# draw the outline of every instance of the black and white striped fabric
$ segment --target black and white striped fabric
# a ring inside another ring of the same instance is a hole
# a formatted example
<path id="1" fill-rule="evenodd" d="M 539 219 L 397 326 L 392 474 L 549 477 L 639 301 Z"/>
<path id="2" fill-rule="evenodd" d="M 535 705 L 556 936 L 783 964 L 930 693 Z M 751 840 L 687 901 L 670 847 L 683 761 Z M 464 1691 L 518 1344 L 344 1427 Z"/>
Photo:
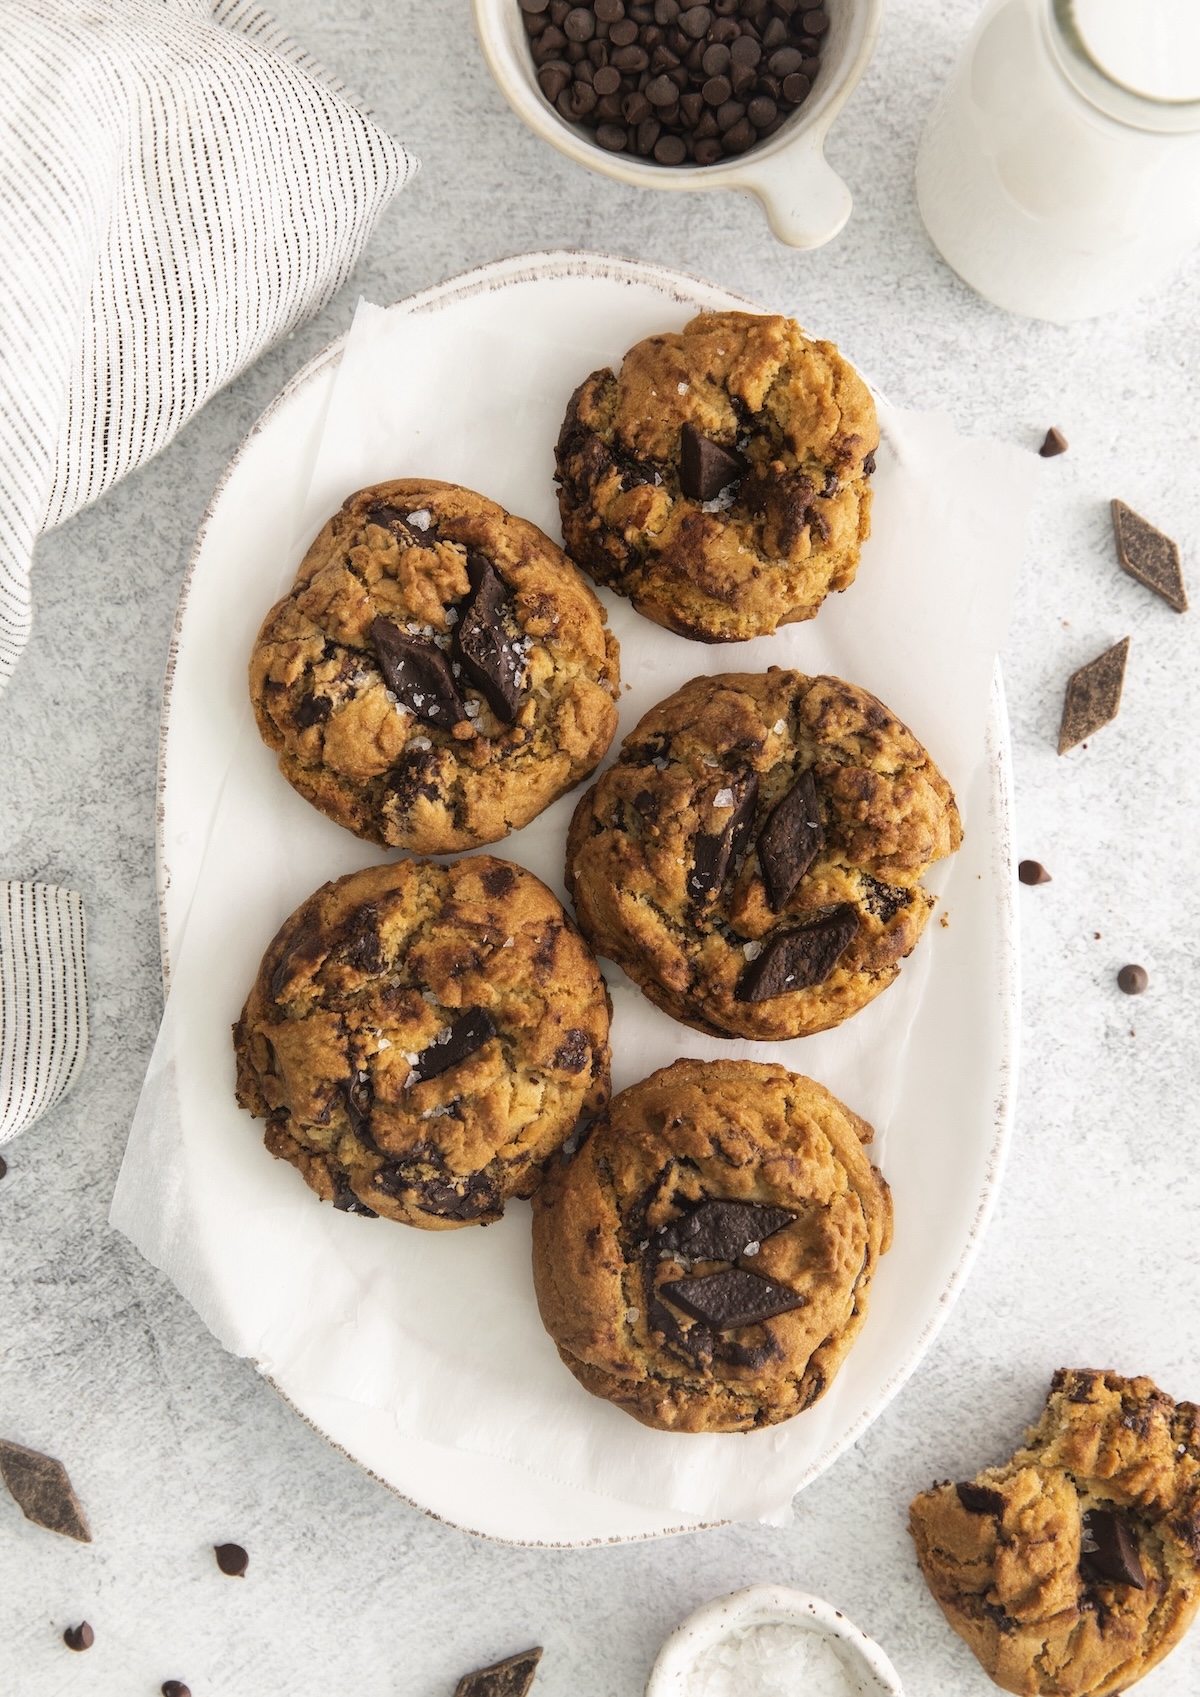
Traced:
<path id="1" fill-rule="evenodd" d="M 0 1145 L 6 1142 L 52 1106 L 74 1082 L 83 1063 L 87 1046 L 87 1010 L 84 913 L 80 895 L 72 891 L 35 882 L 0 882 Z"/>
<path id="2" fill-rule="evenodd" d="M 381 209 L 415 169 L 415 162 L 250 0 L 0 0 L 0 690 L 10 678 L 31 626 L 30 565 L 36 535 L 74 513 L 164 446 L 198 406 L 281 336 L 324 304 L 352 270 Z"/>

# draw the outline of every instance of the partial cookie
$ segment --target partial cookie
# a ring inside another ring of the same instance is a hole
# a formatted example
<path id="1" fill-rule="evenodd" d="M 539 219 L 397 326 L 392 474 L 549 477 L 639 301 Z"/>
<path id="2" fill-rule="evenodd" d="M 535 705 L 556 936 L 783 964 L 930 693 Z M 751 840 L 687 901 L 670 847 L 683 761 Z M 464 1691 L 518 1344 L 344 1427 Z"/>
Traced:
<path id="1" fill-rule="evenodd" d="M 324 885 L 286 921 L 267 950 L 235 1031 L 238 1104 L 268 1121 L 263 1140 L 271 1153 L 292 1163 L 321 1198 L 344 1210 L 436 1229 L 495 1221 L 510 1196 L 528 1196 L 540 1180 L 540 1165 L 570 1133 L 582 1112 L 599 1112 L 609 1096 L 609 999 L 596 963 L 551 892 L 525 869 L 485 854 L 447 866 L 406 860 L 361 871 Z"/>
<path id="2" fill-rule="evenodd" d="M 1127 1379 L 1111 1372 L 1064 1369 L 1055 1374 L 1045 1412 L 1010 1462 L 982 1471 L 973 1482 L 936 1485 L 912 1501 L 910 1526 L 923 1574 L 944 1615 L 1000 1687 L 1026 1697 L 1115 1697 L 1161 1660 L 1183 1635 L 1200 1605 L 1200 1409 L 1188 1402 L 1176 1403 L 1145 1377 Z"/>
<path id="3" fill-rule="evenodd" d="M 350 496 L 309 547 L 291 591 L 266 616 L 250 662 L 250 692 L 261 736 L 279 755 L 280 771 L 297 790 L 329 817 L 369 840 L 422 853 L 447 853 L 493 842 L 526 823 L 596 767 L 616 732 L 619 651 L 596 596 L 557 546 L 536 527 L 468 489 L 410 478 L 377 485 Z"/>
<path id="4" fill-rule="evenodd" d="M 560 510 L 567 551 L 598 582 L 629 598 L 643 615 L 684 636 L 710 642 L 745 640 L 815 615 L 826 595 L 851 584 L 870 525 L 870 485 L 880 431 L 867 386 L 832 344 L 811 339 L 789 318 L 740 312 L 703 313 L 678 333 L 651 336 L 627 352 L 618 375 L 607 368 L 593 373 L 572 395 L 556 450 Z"/>
<path id="5" fill-rule="evenodd" d="M 580 799 L 568 837 L 566 878 L 581 928 L 596 952 L 616 961 L 654 1003 L 678 1020 L 714 1035 L 773 1041 L 807 1035 L 841 1023 L 890 985 L 920 936 L 935 901 L 919 884 L 926 867 L 959 847 L 960 819 L 950 787 L 917 740 L 874 696 L 847 682 L 772 668 L 766 673 L 695 678 L 649 712 L 624 741 L 618 760 Z"/>
<path id="6" fill-rule="evenodd" d="M 583 1386 L 653 1427 L 678 1432 L 738 1432 L 778 1423 L 808 1408 L 830 1384 L 865 1321 L 868 1290 L 879 1258 L 891 1244 L 891 1192 L 862 1150 L 872 1128 L 819 1085 L 773 1064 L 683 1059 L 619 1094 L 571 1160 L 551 1164 L 533 1208 L 533 1275 L 541 1316 L 565 1363 Z"/>

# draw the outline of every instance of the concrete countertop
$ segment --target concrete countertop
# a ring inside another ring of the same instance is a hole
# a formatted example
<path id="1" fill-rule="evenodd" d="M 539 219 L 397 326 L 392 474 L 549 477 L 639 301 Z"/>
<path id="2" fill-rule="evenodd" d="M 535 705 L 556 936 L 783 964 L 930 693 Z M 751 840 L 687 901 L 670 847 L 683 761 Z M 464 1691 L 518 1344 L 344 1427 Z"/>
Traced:
<path id="1" fill-rule="evenodd" d="M 891 0 L 875 60 L 836 128 L 827 151 L 856 197 L 850 226 L 823 251 L 799 256 L 772 241 L 758 206 L 742 198 L 662 196 L 622 188 L 570 164 L 528 135 L 493 87 L 473 38 L 467 0 L 281 0 L 276 15 L 422 157 L 424 171 L 385 215 L 357 275 L 325 311 L 214 400 L 162 456 L 40 544 L 35 565 L 36 632 L 0 708 L 0 875 L 64 882 L 84 893 L 90 928 L 92 1052 L 75 1093 L 5 1153 L 0 1202 L 0 1433 L 65 1459 L 89 1513 L 96 1542 L 80 1547 L 29 1525 L 0 1493 L 0 1689 L 25 1697 L 149 1697 L 171 1676 L 202 1697 L 448 1697 L 462 1671 L 542 1642 L 541 1697 L 638 1697 L 660 1639 L 702 1599 L 760 1580 L 794 1584 L 830 1600 L 885 1646 L 912 1697 L 979 1697 L 994 1689 L 936 1611 L 919 1577 L 904 1524 L 914 1490 L 1008 1456 L 1058 1365 L 1110 1366 L 1200 1400 L 1200 1187 L 1194 1159 L 1200 798 L 1191 710 L 1200 658 L 1200 612 L 1180 618 L 1116 569 L 1106 503 L 1116 494 L 1176 536 L 1199 592 L 1200 264 L 1126 313 L 1066 329 L 1012 319 L 973 296 L 939 261 L 919 225 L 911 178 L 926 111 L 977 9 L 971 0 Z M 198 522 L 227 457 L 287 378 L 349 322 L 358 293 L 384 303 L 494 257 L 561 245 L 656 259 L 741 291 L 831 335 L 899 404 L 948 411 L 960 428 L 1035 447 L 1050 423 L 1064 430 L 1071 452 L 1047 464 L 1004 662 L 1015 754 L 1019 853 L 1043 860 L 1055 881 L 1020 893 L 1024 997 L 1019 1111 L 1001 1200 L 970 1281 L 924 1365 L 850 1454 L 798 1498 L 790 1529 L 742 1526 L 661 1542 L 569 1552 L 500 1547 L 437 1524 L 390 1494 L 303 1424 L 245 1362 L 224 1355 L 188 1306 L 105 1222 L 126 1133 L 161 1011 L 154 848 L 157 727 L 164 659 L 181 577 Z M 1071 758 L 1054 753 L 1063 683 L 1074 667 L 1126 633 L 1134 639 L 1121 718 Z M 1145 1697 L 1191 1697 L 1200 1687 L 1200 1631 L 1144 1682 Z M 245 1581 L 219 1574 L 210 1545 L 230 1539 L 252 1554 Z M 86 1656 L 63 1648 L 62 1627 L 87 1616 L 97 1639 Z M 1150 971 L 1146 995 L 1123 997 L 1114 976 L 1131 959 Z"/>

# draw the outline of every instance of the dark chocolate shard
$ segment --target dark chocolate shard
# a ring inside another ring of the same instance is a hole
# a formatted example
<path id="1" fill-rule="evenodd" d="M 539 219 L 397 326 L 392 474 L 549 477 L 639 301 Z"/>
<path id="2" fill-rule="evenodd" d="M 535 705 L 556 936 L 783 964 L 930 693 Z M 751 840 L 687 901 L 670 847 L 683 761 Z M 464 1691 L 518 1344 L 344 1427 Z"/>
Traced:
<path id="1" fill-rule="evenodd" d="M 692 867 L 687 877 L 687 894 L 692 901 L 699 902 L 715 897 L 723 886 L 731 867 L 744 848 L 752 828 L 759 782 L 754 772 L 746 772 L 718 790 L 716 800 L 730 809 L 720 832 L 714 833 L 698 833 L 694 843 Z"/>
<path id="2" fill-rule="evenodd" d="M 430 547 L 435 546 L 438 539 L 431 524 L 424 529 L 417 525 L 409 524 L 409 515 L 390 504 L 378 504 L 367 510 L 364 522 L 376 525 L 403 539 L 411 545 Z"/>
<path id="3" fill-rule="evenodd" d="M 682 426 L 680 442 L 680 490 L 686 497 L 703 502 L 715 499 L 724 488 L 737 481 L 746 473 L 746 462 L 740 454 L 703 435 L 689 422 Z"/>
<path id="4" fill-rule="evenodd" d="M 837 906 L 824 916 L 803 926 L 775 933 L 767 938 L 760 953 L 742 972 L 735 990 L 735 999 L 745 1002 L 759 1002 L 807 988 L 822 982 L 827 978 L 858 931 L 860 922 L 857 911 L 850 903 Z"/>
<path id="5" fill-rule="evenodd" d="M 1037 453 L 1042 457 L 1056 457 L 1066 452 L 1069 445 L 1064 435 L 1055 427 L 1050 427 L 1046 432 L 1043 442 Z"/>
<path id="6" fill-rule="evenodd" d="M 470 550 L 466 561 L 472 593 L 460 610 L 460 619 L 454 630 L 452 652 L 465 681 L 481 693 L 498 719 L 505 723 L 513 723 L 520 706 L 526 672 L 522 654 L 509 630 L 511 602 L 500 576 L 482 555 Z"/>
<path id="7" fill-rule="evenodd" d="M 341 1090 L 351 1128 L 355 1136 L 371 1145 L 370 1119 L 373 1102 L 373 1089 L 369 1073 L 359 1070 L 341 1085 Z"/>
<path id="8" fill-rule="evenodd" d="M 361 1201 L 350 1185 L 347 1175 L 340 1169 L 335 1169 L 330 1174 L 334 1189 L 333 1207 L 338 1210 L 364 1217 L 377 1218 L 376 1212 Z"/>
<path id="9" fill-rule="evenodd" d="M 1130 639 L 1125 638 L 1071 675 L 1066 688 L 1058 741 L 1058 752 L 1061 756 L 1118 716 Z"/>
<path id="10" fill-rule="evenodd" d="M 737 1261 L 750 1246 L 757 1245 L 798 1218 L 794 1211 L 772 1206 L 721 1200 L 707 1200 L 682 1217 L 657 1231 L 651 1241 L 652 1249 L 670 1252 L 691 1260 Z"/>
<path id="11" fill-rule="evenodd" d="M 8 1441 L 0 1440 L 0 1475 L 24 1516 L 36 1525 L 81 1542 L 91 1542 L 91 1535 L 83 1509 L 76 1496 L 65 1468 L 56 1459 Z"/>
<path id="12" fill-rule="evenodd" d="M 1184 613 L 1189 605 L 1182 574 L 1180 551 L 1175 542 L 1119 500 L 1113 499 L 1111 506 L 1119 563 L 1128 574 L 1158 595 L 1176 612 Z"/>
<path id="13" fill-rule="evenodd" d="M 454 1697 L 525 1697 L 532 1685 L 538 1664 L 543 1653 L 542 1647 L 534 1647 L 497 1663 L 464 1675 L 457 1684 Z"/>
<path id="14" fill-rule="evenodd" d="M 487 1009 L 475 1008 L 468 1011 L 441 1032 L 436 1041 L 419 1054 L 409 1076 L 409 1083 L 415 1084 L 439 1076 L 462 1062 L 497 1034 L 497 1026 Z"/>
<path id="15" fill-rule="evenodd" d="M 298 701 L 293 717 L 295 726 L 299 729 L 306 729 L 316 724 L 327 721 L 332 711 L 332 702 L 329 697 L 309 692 Z"/>
<path id="16" fill-rule="evenodd" d="M 717 1333 L 760 1322 L 805 1305 L 806 1297 L 773 1280 L 735 1268 L 711 1274 L 667 1282 L 660 1287 L 659 1294 L 679 1309 Z"/>
<path id="17" fill-rule="evenodd" d="M 466 719 L 467 715 L 446 656 L 429 637 L 408 635 L 392 622 L 378 615 L 372 622 L 370 632 L 385 683 L 405 708 L 421 721 L 446 730 Z"/>
<path id="18" fill-rule="evenodd" d="M 777 913 L 783 909 L 824 844 L 824 834 L 814 776 L 810 770 L 804 773 L 772 810 L 758 838 L 757 851 L 771 909 Z"/>
<path id="19" fill-rule="evenodd" d="M 1096 1508 L 1085 1512 L 1082 1518 L 1080 1569 L 1085 1578 L 1122 1584 L 1144 1591 L 1146 1583 L 1136 1539 L 1127 1522 L 1114 1511 Z"/>
<path id="20" fill-rule="evenodd" d="M 1006 1501 L 1000 1491 L 971 1482 L 961 1482 L 954 1487 L 961 1505 L 967 1512 L 979 1515 L 1002 1515 Z"/>

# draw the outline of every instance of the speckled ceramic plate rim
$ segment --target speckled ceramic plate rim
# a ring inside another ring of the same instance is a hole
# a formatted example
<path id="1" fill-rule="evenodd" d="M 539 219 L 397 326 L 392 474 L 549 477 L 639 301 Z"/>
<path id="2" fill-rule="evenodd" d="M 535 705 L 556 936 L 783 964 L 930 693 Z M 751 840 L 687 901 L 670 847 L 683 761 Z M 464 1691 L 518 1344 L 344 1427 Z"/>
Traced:
<path id="1" fill-rule="evenodd" d="M 998 934 L 1010 945 L 995 958 L 995 1016 L 1000 1040 L 990 1144 L 976 1213 L 959 1257 L 907 1359 L 881 1388 L 875 1402 L 811 1463 L 794 1486 L 797 1494 L 836 1461 L 886 1408 L 927 1353 L 970 1272 L 994 1208 L 1005 1159 L 1015 1099 L 1019 1013 L 1019 981 L 1012 829 L 1011 752 L 1002 678 L 996 665 L 986 731 L 986 759 L 990 780 L 988 812 Z M 604 254 L 550 250 L 493 261 L 395 302 L 393 310 L 431 313 L 462 299 L 519 284 L 566 277 L 605 278 L 620 286 L 637 283 L 655 288 L 677 304 L 701 309 L 714 294 L 758 312 L 765 308 L 748 297 L 666 267 Z M 169 989 L 171 948 L 166 901 L 172 875 L 167 855 L 166 789 L 172 696 L 192 585 L 217 510 L 246 453 L 258 437 L 285 414 L 298 395 L 336 366 L 346 339 L 344 334 L 314 355 L 261 414 L 224 469 L 202 519 L 183 578 L 166 661 L 160 727 L 157 790 L 157 889 L 164 991 Z M 432 1518 L 474 1534 L 517 1546 L 576 1548 L 682 1534 L 728 1524 L 724 1521 L 676 1520 L 653 1528 L 583 1537 L 529 1538 L 468 1525 L 407 1494 L 357 1457 L 264 1375 L 305 1422 L 399 1497 Z M 530 1491 L 555 1491 L 554 1482 L 528 1473 Z M 447 1465 L 454 1465 L 459 1452 L 445 1450 Z M 610 1504 L 617 1500 L 595 1491 L 589 1494 Z M 410 1441 L 397 1432 L 399 1446 Z"/>

